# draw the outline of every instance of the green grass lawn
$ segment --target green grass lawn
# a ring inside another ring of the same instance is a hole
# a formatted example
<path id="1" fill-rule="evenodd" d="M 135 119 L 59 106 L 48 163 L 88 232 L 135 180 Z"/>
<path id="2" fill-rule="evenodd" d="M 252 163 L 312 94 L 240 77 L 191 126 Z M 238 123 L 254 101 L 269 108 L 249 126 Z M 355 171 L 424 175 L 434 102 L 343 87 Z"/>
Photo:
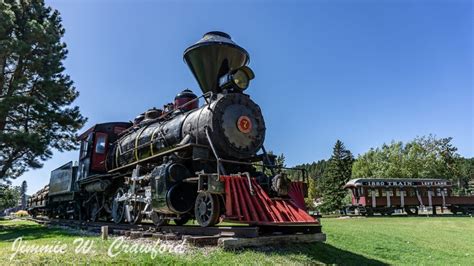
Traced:
<path id="1" fill-rule="evenodd" d="M 345 265 L 388 264 L 403 264 L 407 265 L 420 264 L 454 265 L 452 264 L 474 265 L 474 218 L 462 217 L 373 217 L 375 218 L 322 219 L 323 229 L 328 239 L 326 243 L 305 244 L 280 247 L 240 250 L 242 251 L 226 251 L 216 248 L 190 248 L 183 254 L 163 253 L 152 259 L 150 254 L 121 254 L 113 258 L 107 256 L 107 250 L 112 241 L 103 241 L 95 236 L 88 236 L 83 239 L 94 241 L 94 251 L 86 255 L 75 254 L 73 241 L 79 236 L 65 230 L 56 228 L 47 228 L 28 221 L 0 221 L 0 264 L 28 263 L 35 264 L 47 263 L 51 264 L 66 263 L 70 264 L 85 263 L 119 263 L 148 264 L 152 263 L 169 264 L 188 264 L 195 263 L 218 264 L 234 263 L 245 264 L 341 264 Z M 23 243 L 28 245 L 67 244 L 66 254 L 17 254 L 10 263 L 9 258 L 13 254 L 12 243 L 19 236 L 23 236 Z"/>

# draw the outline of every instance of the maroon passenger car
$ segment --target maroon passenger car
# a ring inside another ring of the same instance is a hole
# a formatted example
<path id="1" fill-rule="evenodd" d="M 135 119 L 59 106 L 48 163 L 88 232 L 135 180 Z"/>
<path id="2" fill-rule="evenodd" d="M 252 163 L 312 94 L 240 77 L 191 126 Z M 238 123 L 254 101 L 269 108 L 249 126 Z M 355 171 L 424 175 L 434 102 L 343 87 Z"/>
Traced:
<path id="1" fill-rule="evenodd" d="M 348 182 L 344 188 L 350 190 L 352 194 L 352 204 L 348 207 L 349 211 L 353 211 L 357 210 L 361 215 L 372 215 L 375 213 L 379 213 L 383 215 L 390 215 L 397 209 L 403 209 L 409 215 L 417 214 L 420 208 L 428 207 L 435 215 L 437 207 L 447 208 L 454 214 L 461 213 L 465 214 L 474 213 L 474 196 L 456 196 L 452 195 L 452 184 L 450 181 L 441 179 L 353 179 Z"/>

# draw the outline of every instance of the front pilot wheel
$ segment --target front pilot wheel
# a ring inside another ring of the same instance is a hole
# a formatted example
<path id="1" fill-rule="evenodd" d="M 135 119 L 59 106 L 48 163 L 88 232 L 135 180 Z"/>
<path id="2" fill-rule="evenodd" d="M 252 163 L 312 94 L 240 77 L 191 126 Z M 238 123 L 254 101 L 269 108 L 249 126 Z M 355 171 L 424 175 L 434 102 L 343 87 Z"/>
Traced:
<path id="1" fill-rule="evenodd" d="M 219 219 L 220 204 L 218 196 L 207 192 L 200 192 L 196 198 L 195 205 L 195 215 L 196 219 L 200 226 L 207 227 L 212 226 L 218 223 Z"/>

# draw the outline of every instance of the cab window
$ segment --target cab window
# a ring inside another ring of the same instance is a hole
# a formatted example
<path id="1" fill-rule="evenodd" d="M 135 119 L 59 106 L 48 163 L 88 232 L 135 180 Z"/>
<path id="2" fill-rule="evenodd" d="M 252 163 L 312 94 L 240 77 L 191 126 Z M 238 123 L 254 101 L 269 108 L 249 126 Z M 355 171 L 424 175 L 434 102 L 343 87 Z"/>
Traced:
<path id="1" fill-rule="evenodd" d="M 95 149 L 95 153 L 100 154 L 101 154 L 105 153 L 106 145 L 106 136 L 104 135 L 98 135 L 97 137 Z"/>

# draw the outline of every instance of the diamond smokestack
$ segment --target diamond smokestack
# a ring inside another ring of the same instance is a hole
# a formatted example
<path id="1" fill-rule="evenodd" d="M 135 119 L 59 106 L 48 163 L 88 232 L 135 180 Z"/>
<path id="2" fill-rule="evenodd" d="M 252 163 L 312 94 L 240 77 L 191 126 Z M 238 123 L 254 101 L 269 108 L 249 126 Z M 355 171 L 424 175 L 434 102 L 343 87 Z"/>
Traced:
<path id="1" fill-rule="evenodd" d="M 220 77 L 249 63 L 249 56 L 246 50 L 234 43 L 229 35 L 223 32 L 215 31 L 207 33 L 195 44 L 186 49 L 183 56 L 187 64 L 197 81 L 203 93 L 211 91 L 215 93 L 220 92 L 218 81 Z"/>

